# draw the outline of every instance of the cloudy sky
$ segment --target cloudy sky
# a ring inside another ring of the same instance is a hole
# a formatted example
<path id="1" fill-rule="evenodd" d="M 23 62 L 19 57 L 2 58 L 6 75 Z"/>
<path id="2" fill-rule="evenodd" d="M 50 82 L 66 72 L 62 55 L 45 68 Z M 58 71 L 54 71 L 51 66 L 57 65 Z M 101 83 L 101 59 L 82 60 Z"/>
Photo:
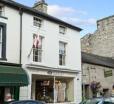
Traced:
<path id="1" fill-rule="evenodd" d="M 105 17 L 112 15 L 114 15 L 114 0 L 45 0 L 48 4 L 48 14 L 49 14 L 56 17 L 68 22 L 83 29 L 83 31 L 81 33 L 81 37 L 88 33 L 93 33 L 96 29 L 96 21 Z M 32 7 L 36 0 L 14 0 L 25 5 Z"/>

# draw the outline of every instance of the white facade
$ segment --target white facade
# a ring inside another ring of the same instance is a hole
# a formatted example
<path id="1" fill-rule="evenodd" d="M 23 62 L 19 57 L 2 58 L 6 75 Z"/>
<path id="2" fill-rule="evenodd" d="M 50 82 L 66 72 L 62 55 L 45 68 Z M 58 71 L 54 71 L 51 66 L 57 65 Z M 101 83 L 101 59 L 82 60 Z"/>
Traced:
<path id="1" fill-rule="evenodd" d="M 80 39 L 80 35 L 79 31 L 77 31 L 68 27 L 66 27 L 66 32 L 64 35 L 59 33 L 59 25 L 61 25 L 43 18 L 42 25 L 40 28 L 33 26 L 33 19 L 34 15 L 24 12 L 22 15 L 22 60 L 21 60 L 23 67 L 27 72 L 29 76 L 30 84 L 26 87 L 22 87 L 20 90 L 20 99 L 36 99 L 35 94 L 35 89 L 36 91 L 35 85 L 37 80 L 42 80 L 48 79 L 54 82 L 57 80 L 59 80 L 63 81 L 67 83 L 67 92 L 66 90 L 67 96 L 67 101 L 78 103 L 81 101 L 81 73 L 80 75 L 81 69 L 81 60 Z M 19 63 L 20 35 L 20 16 L 19 11 L 13 8 L 5 6 L 4 12 L 4 16 L 8 18 L 9 19 L 0 18 L 0 22 L 4 22 L 7 24 L 6 45 L 6 54 L 7 62 L 14 63 Z M 43 37 L 42 50 L 42 62 L 33 62 L 32 57 L 32 51 L 30 57 L 28 57 L 29 54 L 32 48 L 33 42 L 33 34 L 38 34 Z M 61 41 L 66 43 L 66 62 L 65 66 L 60 66 L 59 63 L 59 42 Z M 53 91 L 54 97 L 55 99 L 55 91 Z M 54 85 L 53 83 L 53 87 L 55 87 Z"/>

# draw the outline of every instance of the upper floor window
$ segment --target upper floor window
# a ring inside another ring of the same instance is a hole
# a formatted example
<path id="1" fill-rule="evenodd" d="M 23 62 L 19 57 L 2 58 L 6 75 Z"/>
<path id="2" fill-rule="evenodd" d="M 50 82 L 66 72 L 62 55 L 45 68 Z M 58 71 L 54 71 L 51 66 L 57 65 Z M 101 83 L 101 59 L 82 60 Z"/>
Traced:
<path id="1" fill-rule="evenodd" d="M 42 19 L 38 18 L 39 17 L 34 17 L 33 20 L 33 25 L 39 27 L 41 27 L 42 23 Z"/>
<path id="2" fill-rule="evenodd" d="M 2 56 L 2 40 L 3 42 L 2 38 L 3 34 L 2 35 L 3 31 L 2 33 L 3 29 L 0 25 L 0 59 Z"/>
<path id="3" fill-rule="evenodd" d="M 4 8 L 3 4 L 0 3 L 0 16 L 4 16 Z"/>
<path id="4" fill-rule="evenodd" d="M 66 27 L 63 26 L 59 26 L 59 33 L 64 34 L 65 34 L 66 30 Z"/>
<path id="5" fill-rule="evenodd" d="M 2 9 L 3 9 L 1 5 L 0 7 L 0 16 L 2 16 L 2 11 L 3 13 Z"/>
<path id="6" fill-rule="evenodd" d="M 60 42 L 59 43 L 59 65 L 65 65 L 65 61 L 66 53 L 66 43 Z"/>
<path id="7" fill-rule="evenodd" d="M 34 34 L 33 37 L 33 61 L 36 62 L 42 62 L 42 39 L 44 38 L 38 35 Z"/>
<path id="8" fill-rule="evenodd" d="M 6 59 L 6 24 L 0 22 L 0 59 Z"/>

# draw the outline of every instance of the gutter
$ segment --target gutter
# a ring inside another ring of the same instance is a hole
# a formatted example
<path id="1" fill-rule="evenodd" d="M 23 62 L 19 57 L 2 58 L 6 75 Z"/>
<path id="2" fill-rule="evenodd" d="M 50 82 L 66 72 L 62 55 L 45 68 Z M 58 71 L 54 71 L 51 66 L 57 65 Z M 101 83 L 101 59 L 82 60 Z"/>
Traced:
<path id="1" fill-rule="evenodd" d="M 23 13 L 22 8 L 19 8 L 20 20 L 20 47 L 19 60 L 19 64 L 22 64 L 22 21 L 23 21 L 22 17 Z"/>
<path id="2" fill-rule="evenodd" d="M 64 21 L 50 15 L 43 13 L 32 8 L 19 3 L 11 0 L 0 0 L 0 3 L 5 3 L 7 5 L 16 9 L 20 8 L 24 8 L 23 9 L 24 12 L 32 14 L 32 15 L 40 17 L 48 20 L 61 25 L 65 25 L 65 26 L 80 32 L 81 30 L 82 32 L 82 29 L 78 27 L 68 23 Z"/>

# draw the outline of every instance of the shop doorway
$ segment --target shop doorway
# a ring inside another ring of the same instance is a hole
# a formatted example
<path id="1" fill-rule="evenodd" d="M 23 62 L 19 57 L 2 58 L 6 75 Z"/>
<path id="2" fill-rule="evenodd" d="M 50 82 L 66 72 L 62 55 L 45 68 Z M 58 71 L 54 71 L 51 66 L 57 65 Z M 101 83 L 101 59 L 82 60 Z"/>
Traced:
<path id="1" fill-rule="evenodd" d="M 32 80 L 32 85 L 31 90 L 32 88 L 31 98 L 37 100 L 45 101 L 47 103 L 52 103 L 56 102 L 54 103 L 69 102 L 74 101 L 74 96 L 73 98 L 74 90 L 73 91 L 74 87 L 73 88 L 74 83 L 73 78 L 61 77 L 55 77 L 55 78 L 52 76 L 45 76 L 37 75 L 33 75 Z"/>
<path id="2" fill-rule="evenodd" d="M 4 104 L 2 103 L 7 102 L 14 100 L 19 100 L 19 87 L 10 87 L 0 86 L 0 104 Z"/>
<path id="3" fill-rule="evenodd" d="M 0 87 L 0 104 L 3 104 L 4 100 L 4 87 Z"/>
<path id="4" fill-rule="evenodd" d="M 53 102 L 54 97 L 52 96 L 54 96 L 53 93 L 53 81 L 51 80 L 37 80 L 36 83 L 36 90 L 35 99 L 38 100 L 44 101 L 48 103 L 49 102 Z"/>

